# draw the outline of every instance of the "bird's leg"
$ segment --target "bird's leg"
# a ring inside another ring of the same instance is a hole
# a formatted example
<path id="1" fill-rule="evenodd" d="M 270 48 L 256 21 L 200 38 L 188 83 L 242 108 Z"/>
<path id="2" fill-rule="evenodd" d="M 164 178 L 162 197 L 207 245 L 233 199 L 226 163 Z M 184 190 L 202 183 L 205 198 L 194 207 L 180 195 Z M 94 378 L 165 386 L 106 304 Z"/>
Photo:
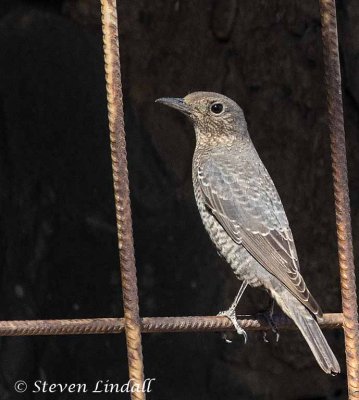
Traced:
<path id="1" fill-rule="evenodd" d="M 244 329 L 240 327 L 236 317 L 236 308 L 248 284 L 246 281 L 243 281 L 241 286 L 233 302 L 229 308 L 228 310 L 220 312 L 216 315 L 221 316 L 225 316 L 230 319 L 238 334 L 243 335 L 245 343 L 247 342 L 247 335 Z M 225 340 L 230 343 L 232 341 L 228 340 L 225 336 Z"/>
<path id="2" fill-rule="evenodd" d="M 276 342 L 278 342 L 280 337 L 280 334 L 273 320 L 273 318 L 275 302 L 273 298 L 270 298 L 270 303 L 268 308 L 266 311 L 259 313 L 260 315 L 264 317 L 270 326 L 273 333 L 275 333 L 276 338 Z M 267 335 L 266 331 L 263 331 L 263 340 L 267 343 L 269 343 L 268 338 L 267 340 Z"/>

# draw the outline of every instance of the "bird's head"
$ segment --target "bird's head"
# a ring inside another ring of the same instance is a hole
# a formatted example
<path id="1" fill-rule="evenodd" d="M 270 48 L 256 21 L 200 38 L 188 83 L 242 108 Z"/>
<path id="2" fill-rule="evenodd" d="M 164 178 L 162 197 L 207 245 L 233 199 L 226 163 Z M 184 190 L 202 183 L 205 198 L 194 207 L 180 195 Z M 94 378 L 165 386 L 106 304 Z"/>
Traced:
<path id="1" fill-rule="evenodd" d="M 194 125 L 196 131 L 197 141 L 212 142 L 215 144 L 228 142 L 237 138 L 242 138 L 248 136 L 246 123 L 242 109 L 232 100 L 225 96 L 217 93 L 209 92 L 194 92 L 183 98 L 160 98 L 155 101 L 166 105 L 180 111 L 191 119 Z"/>

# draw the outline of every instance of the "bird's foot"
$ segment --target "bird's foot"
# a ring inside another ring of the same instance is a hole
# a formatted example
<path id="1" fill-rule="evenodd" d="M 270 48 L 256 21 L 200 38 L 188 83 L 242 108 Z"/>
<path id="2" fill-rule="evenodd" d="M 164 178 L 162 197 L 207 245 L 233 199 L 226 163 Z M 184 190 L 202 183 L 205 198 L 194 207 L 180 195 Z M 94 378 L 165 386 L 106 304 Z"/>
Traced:
<path id="1" fill-rule="evenodd" d="M 273 320 L 273 313 L 270 311 L 266 311 L 258 313 L 257 314 L 258 316 L 264 318 L 270 327 L 272 332 L 275 334 L 275 342 L 278 343 L 280 338 L 280 334 Z M 267 332 L 265 331 L 263 331 L 263 338 L 264 342 L 269 343 L 269 341 L 267 338 Z"/>
<path id="2" fill-rule="evenodd" d="M 228 318 L 232 323 L 236 330 L 239 335 L 243 335 L 244 337 L 244 343 L 248 342 L 247 341 L 247 334 L 245 330 L 240 326 L 236 317 L 235 309 L 231 308 L 227 309 L 229 310 L 223 311 L 218 313 L 217 316 L 224 316 Z M 232 341 L 227 338 L 224 334 L 224 338 L 227 343 L 231 343 Z"/>

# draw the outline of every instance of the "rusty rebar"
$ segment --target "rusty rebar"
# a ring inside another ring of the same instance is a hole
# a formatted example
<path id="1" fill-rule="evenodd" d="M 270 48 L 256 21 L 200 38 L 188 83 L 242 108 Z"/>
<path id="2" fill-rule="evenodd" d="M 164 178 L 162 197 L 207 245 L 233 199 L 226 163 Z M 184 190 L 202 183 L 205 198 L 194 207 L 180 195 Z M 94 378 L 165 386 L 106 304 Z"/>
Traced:
<path id="1" fill-rule="evenodd" d="M 342 303 L 344 320 L 343 325 L 344 329 L 349 399 L 359 399 L 359 332 L 355 274 L 353 254 L 348 183 L 346 151 L 341 83 L 340 62 L 339 58 L 337 25 L 335 0 L 320 0 L 320 6 L 326 82 L 328 106 L 328 118 L 331 144 L 332 164 L 334 189 L 339 261 L 341 282 Z"/>
<path id="2" fill-rule="evenodd" d="M 142 387 L 144 379 L 144 374 L 139 313 L 137 282 L 134 252 L 131 211 L 127 165 L 125 133 L 124 127 L 123 104 L 119 51 L 116 0 L 101 0 L 101 6 L 106 82 L 111 152 L 115 200 L 116 215 L 122 286 L 126 337 L 130 380 L 133 384 Z M 145 393 L 135 391 L 130 395 L 133 400 L 145 400 Z"/>
<path id="3" fill-rule="evenodd" d="M 41 320 L 4 321 L 0 321 L 0 336 L 25 336 L 60 335 L 101 334 L 116 334 L 123 333 L 125 329 L 125 320 L 122 318 L 96 318 L 94 319 Z M 177 332 L 212 332 L 235 331 L 234 326 L 228 318 L 220 316 L 192 316 L 188 317 L 147 317 L 140 319 L 141 327 L 141 332 L 146 333 Z M 241 326 L 248 331 L 263 331 L 272 329 L 265 318 L 259 319 L 252 316 L 238 316 Z M 319 324 L 323 328 L 333 329 L 341 327 L 343 322 L 343 315 L 340 313 L 324 314 L 323 320 Z M 296 326 L 289 318 L 282 314 L 273 316 L 273 320 L 278 329 L 283 330 L 297 330 Z"/>

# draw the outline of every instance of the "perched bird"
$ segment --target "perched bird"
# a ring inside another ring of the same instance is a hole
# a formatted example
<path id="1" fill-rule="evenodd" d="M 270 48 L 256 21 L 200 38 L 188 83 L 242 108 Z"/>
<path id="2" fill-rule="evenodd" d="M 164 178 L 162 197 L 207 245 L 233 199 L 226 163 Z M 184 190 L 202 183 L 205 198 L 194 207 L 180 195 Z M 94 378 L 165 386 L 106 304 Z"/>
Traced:
<path id="1" fill-rule="evenodd" d="M 230 265 L 238 279 L 244 281 L 231 307 L 220 315 L 225 315 L 231 320 L 239 334 L 246 334 L 237 321 L 235 311 L 237 304 L 247 285 L 265 288 L 275 300 L 281 308 L 295 323 L 303 335 L 321 368 L 327 373 L 334 374 L 341 372 L 339 365 L 316 321 L 322 317 L 322 311 L 308 290 L 300 272 L 297 254 L 291 230 L 278 193 L 250 138 L 242 109 L 232 100 L 220 94 L 209 92 L 195 92 L 183 98 L 161 98 L 156 101 L 178 110 L 187 115 L 194 125 L 196 136 L 196 146 L 194 154 L 192 172 L 194 191 L 197 204 L 204 225 L 217 249 Z"/>

